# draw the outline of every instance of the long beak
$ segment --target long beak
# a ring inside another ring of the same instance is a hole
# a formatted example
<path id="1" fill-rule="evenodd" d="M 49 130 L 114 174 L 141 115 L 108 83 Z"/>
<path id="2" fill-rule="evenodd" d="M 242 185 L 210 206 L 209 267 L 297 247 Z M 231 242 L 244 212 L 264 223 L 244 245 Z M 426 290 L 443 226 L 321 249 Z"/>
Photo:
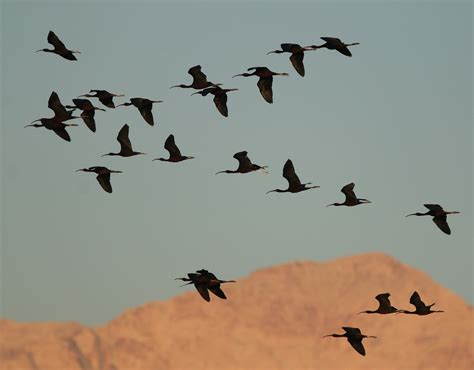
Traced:
<path id="1" fill-rule="evenodd" d="M 330 206 L 334 206 L 336 204 L 332 203 L 334 204 L 328 204 L 326 207 L 326 208 Z"/>
<path id="2" fill-rule="evenodd" d="M 264 194 L 268 194 L 272 192 L 276 192 L 276 190 L 271 190 L 269 191 L 268 191 Z"/>
<path id="3" fill-rule="evenodd" d="M 332 337 L 332 334 L 328 334 L 330 335 L 326 335 L 321 338 Z"/>
<path id="4" fill-rule="evenodd" d="M 43 51 L 43 49 L 40 49 L 35 52 L 38 52 Z"/>
<path id="5" fill-rule="evenodd" d="M 367 336 L 364 338 L 378 338 L 375 336 Z"/>
<path id="6" fill-rule="evenodd" d="M 284 76 L 289 76 L 289 74 L 287 73 L 280 73 L 277 75 Z"/>
<path id="7" fill-rule="evenodd" d="M 24 126 L 24 128 L 29 127 L 35 126 L 32 124 L 35 122 L 39 122 L 40 120 L 41 119 L 36 119 L 38 120 L 33 121 L 28 125 Z"/>
<path id="8" fill-rule="evenodd" d="M 416 214 L 414 213 L 410 214 L 409 214 L 404 217 L 407 217 L 412 216 Z"/>
<path id="9" fill-rule="evenodd" d="M 152 101 L 152 103 L 162 103 L 165 101 L 157 100 L 156 101 Z"/>
<path id="10" fill-rule="evenodd" d="M 110 170 L 111 173 L 124 173 L 122 171 L 114 170 Z"/>
<path id="11" fill-rule="evenodd" d="M 198 94 L 200 94 L 200 92 L 196 92 L 192 94 L 190 95 L 192 96 Z"/>
<path id="12" fill-rule="evenodd" d="M 232 76 L 232 78 L 239 76 L 243 76 L 243 74 L 239 74 Z"/>
<path id="13" fill-rule="evenodd" d="M 180 86 L 178 85 L 173 85 L 175 86 L 171 86 L 170 89 L 172 88 L 176 88 Z"/>
<path id="14" fill-rule="evenodd" d="M 271 51 L 266 53 L 266 55 L 268 55 L 272 53 L 277 53 L 277 50 L 273 51 Z"/>
<path id="15" fill-rule="evenodd" d="M 102 108 L 94 107 L 94 110 L 98 110 L 103 111 L 105 112 L 106 110 Z"/>
<path id="16" fill-rule="evenodd" d="M 225 170 L 221 171 L 219 171 L 215 173 L 215 175 L 223 173 L 225 173 Z"/>

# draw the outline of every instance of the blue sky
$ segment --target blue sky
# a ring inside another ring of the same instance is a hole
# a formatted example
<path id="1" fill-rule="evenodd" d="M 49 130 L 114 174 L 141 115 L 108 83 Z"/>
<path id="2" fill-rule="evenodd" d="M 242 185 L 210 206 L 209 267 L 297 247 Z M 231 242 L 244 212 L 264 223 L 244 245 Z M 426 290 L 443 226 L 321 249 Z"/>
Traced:
<path id="1" fill-rule="evenodd" d="M 182 293 L 173 278 L 203 267 L 225 278 L 239 278 L 258 268 L 294 260 L 323 260 L 370 251 L 382 251 L 418 268 L 472 303 L 472 3 L 393 2 L 381 4 L 370 2 L 304 3 L 172 2 L 2 2 L 2 113 L 1 316 L 18 320 L 75 320 L 91 324 L 106 322 L 124 309 Z M 56 91 L 64 104 L 93 88 L 135 96 L 165 101 L 154 106 L 155 127 L 148 126 L 133 107 L 96 113 L 97 133 L 92 133 L 82 124 L 69 130 L 73 142 L 66 143 L 45 129 L 22 128 L 35 119 L 52 115 L 46 105 L 51 91 Z M 265 54 L 283 42 L 319 45 L 321 36 L 334 36 L 361 45 L 352 47 L 352 59 L 325 48 L 305 55 L 306 76 L 302 79 L 293 69 L 286 54 Z M 229 118 L 224 118 L 216 111 L 211 97 L 191 96 L 192 90 L 168 89 L 172 85 L 191 82 L 187 69 L 199 63 L 210 80 L 240 90 L 229 94 Z M 291 75 L 274 79 L 274 105 L 267 104 L 256 89 L 257 78 L 230 78 L 257 64 Z M 283 163 L 291 157 L 300 178 L 322 187 L 299 194 L 264 194 L 268 190 L 287 185 L 281 174 Z M 429 218 L 404 218 L 407 213 L 423 211 L 423 203 L 436 203 L 462 214 L 449 217 L 452 236 L 442 234 Z M 256 164 L 268 165 L 270 174 L 214 175 L 216 171 L 238 167 L 231 155 L 245 149 Z M 70 48 L 82 50 L 77 62 L 70 62 L 51 54 L 33 52 L 47 46 L 46 35 L 52 29 Z M 116 135 L 125 122 L 130 125 L 130 137 L 136 149 L 149 154 L 132 158 L 99 157 L 104 153 L 118 150 Z M 124 173 L 112 176 L 113 194 L 103 192 L 92 174 L 75 173 L 75 169 L 101 164 Z M 177 165 L 150 161 L 164 155 L 163 142 L 172 132 L 183 153 L 197 158 Z M 374 203 L 352 208 L 324 206 L 342 200 L 341 186 L 354 181 L 356 194 Z"/>

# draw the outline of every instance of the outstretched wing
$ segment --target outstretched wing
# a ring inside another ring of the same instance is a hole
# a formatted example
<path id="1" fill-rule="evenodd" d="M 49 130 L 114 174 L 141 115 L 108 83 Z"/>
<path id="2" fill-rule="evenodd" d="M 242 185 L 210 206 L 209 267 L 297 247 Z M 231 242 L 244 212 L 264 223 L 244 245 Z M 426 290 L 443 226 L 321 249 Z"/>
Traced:
<path id="1" fill-rule="evenodd" d="M 64 44 L 57 36 L 53 31 L 49 31 L 47 38 L 48 43 L 54 46 L 55 50 L 60 51 L 67 51 L 67 50 Z"/>
<path id="2" fill-rule="evenodd" d="M 96 90 L 96 93 L 99 100 L 102 104 L 110 108 L 115 108 L 115 105 L 113 101 L 113 95 L 107 91 L 103 90 Z"/>
<path id="3" fill-rule="evenodd" d="M 56 92 L 53 91 L 50 96 L 49 100 L 48 101 L 48 107 L 54 111 L 55 113 L 55 118 L 62 122 L 71 118 L 71 113 L 67 111 L 60 101 L 60 100 Z"/>
<path id="4" fill-rule="evenodd" d="M 106 174 L 101 174 L 96 177 L 97 180 L 103 189 L 108 193 L 112 193 L 112 187 L 110 181 L 110 173 L 104 173 Z"/>
<path id="5" fill-rule="evenodd" d="M 301 182 L 297 175 L 296 175 L 294 167 L 292 161 L 288 159 L 283 168 L 283 176 L 288 182 L 290 187 L 295 186 L 297 186 L 301 185 Z"/>
<path id="6" fill-rule="evenodd" d="M 366 354 L 365 349 L 362 343 L 362 339 L 348 337 L 348 341 L 351 345 L 357 352 L 363 356 Z"/>
<path id="7" fill-rule="evenodd" d="M 297 51 L 301 49 L 301 46 L 297 44 L 291 43 L 284 43 L 280 44 L 281 48 L 283 51 L 292 53 Z"/>
<path id="8" fill-rule="evenodd" d="M 211 291 L 211 292 L 217 296 L 222 299 L 227 299 L 227 298 L 224 292 L 221 290 L 220 285 L 212 285 L 207 288 Z"/>
<path id="9" fill-rule="evenodd" d="M 207 77 L 201 70 L 201 66 L 199 65 L 195 65 L 197 66 L 191 67 L 188 71 L 188 72 L 193 78 L 193 84 L 201 85 L 205 85 L 207 82 Z"/>
<path id="10" fill-rule="evenodd" d="M 440 213 L 444 212 L 443 208 L 439 205 L 437 204 L 424 204 L 425 207 L 431 211 L 435 213 Z"/>
<path id="11" fill-rule="evenodd" d="M 351 57 L 352 55 L 348 48 L 345 45 L 339 38 L 329 37 L 321 37 L 321 39 L 327 42 L 329 46 L 333 48 L 342 54 L 346 56 Z"/>
<path id="12" fill-rule="evenodd" d="M 389 301 L 390 293 L 380 293 L 382 294 L 378 294 L 375 298 L 377 299 L 379 303 L 381 308 L 390 308 L 391 306 L 390 299 Z"/>
<path id="13" fill-rule="evenodd" d="M 84 111 L 87 110 L 93 110 L 94 107 L 90 100 L 86 99 L 81 99 L 77 98 L 72 100 L 75 106 L 79 109 Z"/>
<path id="14" fill-rule="evenodd" d="M 96 130 L 96 127 L 94 117 L 95 113 L 94 110 L 86 110 L 81 113 L 81 117 L 88 128 L 93 132 L 97 131 Z"/>
<path id="15" fill-rule="evenodd" d="M 297 52 L 299 53 L 294 53 L 290 56 L 290 60 L 293 66 L 298 73 L 299 74 L 300 74 L 303 78 L 305 74 L 305 70 L 303 62 L 304 56 L 304 52 Z"/>
<path id="16" fill-rule="evenodd" d="M 347 201 L 352 200 L 356 200 L 357 198 L 353 190 L 355 186 L 354 182 L 346 185 L 341 189 L 341 191 L 346 197 L 346 199 Z"/>
<path id="17" fill-rule="evenodd" d="M 227 98 L 227 94 L 225 93 L 221 93 L 219 94 L 215 94 L 213 100 L 215 105 L 218 110 L 224 117 L 228 117 Z"/>
<path id="18" fill-rule="evenodd" d="M 172 135 L 169 135 L 165 142 L 164 147 L 170 154 L 170 157 L 181 157 L 181 153 L 179 149 L 175 143 L 174 135 L 170 134 Z"/>
<path id="19" fill-rule="evenodd" d="M 125 124 L 118 133 L 117 140 L 120 144 L 122 148 L 122 150 L 132 150 L 132 146 L 130 141 L 129 138 L 129 128 L 128 124 Z"/>
<path id="20" fill-rule="evenodd" d="M 440 230 L 449 235 L 451 234 L 451 231 L 449 226 L 447 222 L 447 216 L 445 215 L 441 215 L 433 218 L 433 222 L 437 225 Z"/>
<path id="21" fill-rule="evenodd" d="M 420 295 L 415 291 L 410 298 L 410 303 L 415 306 L 418 312 L 418 310 L 422 310 L 426 309 L 426 305 L 425 304 L 421 299 Z"/>
<path id="22" fill-rule="evenodd" d="M 273 103 L 273 95 L 272 86 L 273 78 L 274 77 L 271 76 L 267 77 L 262 77 L 258 79 L 257 85 L 263 98 L 269 103 Z"/>
<path id="23" fill-rule="evenodd" d="M 248 157 L 247 155 L 247 151 L 243 151 L 241 152 L 235 153 L 233 157 L 238 160 L 239 164 L 238 170 L 236 171 L 243 170 L 247 170 L 252 168 L 252 163 Z"/>
<path id="24" fill-rule="evenodd" d="M 71 140 L 70 136 L 66 130 L 65 127 L 58 127 L 53 129 L 53 131 L 60 137 L 66 141 L 70 142 Z"/>
<path id="25" fill-rule="evenodd" d="M 201 296 L 202 298 L 208 302 L 210 301 L 210 298 L 208 290 L 206 286 L 202 284 L 194 284 L 197 290 Z"/>

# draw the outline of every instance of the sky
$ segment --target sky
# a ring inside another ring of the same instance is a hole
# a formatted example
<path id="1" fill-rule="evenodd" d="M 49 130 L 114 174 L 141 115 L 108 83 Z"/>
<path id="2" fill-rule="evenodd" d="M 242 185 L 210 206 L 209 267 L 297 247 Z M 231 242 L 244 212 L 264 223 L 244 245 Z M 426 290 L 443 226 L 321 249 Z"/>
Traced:
<path id="1" fill-rule="evenodd" d="M 473 303 L 472 200 L 473 163 L 472 136 L 472 2 L 243 2 L 157 2 L 3 1 L 1 7 L 1 214 L 0 317 L 22 321 L 71 320 L 93 325 L 108 322 L 126 309 L 155 300 L 164 300 L 186 291 L 172 279 L 204 267 L 224 279 L 239 279 L 254 270 L 296 260 L 325 260 L 368 252 L 384 252 L 430 275 L 436 281 Z M 23 127 L 35 119 L 53 116 L 46 103 L 52 91 L 56 91 L 64 105 L 93 88 L 127 95 L 119 103 L 133 96 L 165 101 L 154 106 L 155 127 L 147 125 L 134 107 L 122 107 L 96 113 L 97 132 L 92 134 L 79 119 L 79 126 L 68 129 L 73 141 L 66 143 L 49 130 Z M 306 77 L 299 77 L 289 62 L 289 54 L 265 54 L 287 41 L 306 45 L 321 43 L 320 36 L 332 36 L 361 44 L 352 48 L 352 59 L 325 48 L 305 54 Z M 225 118 L 216 111 L 211 97 L 191 96 L 191 89 L 168 89 L 172 85 L 192 82 L 187 70 L 198 63 L 211 81 L 240 90 L 228 94 L 229 118 Z M 274 78 L 274 104 L 265 103 L 256 88 L 257 78 L 231 78 L 253 66 L 266 66 L 277 72 L 288 72 L 290 76 Z M 300 179 L 322 187 L 297 194 L 264 194 L 270 189 L 287 187 L 281 168 L 291 158 Z M 453 235 L 444 235 L 428 217 L 404 218 L 408 213 L 424 212 L 424 203 L 439 203 L 447 210 L 462 212 L 448 217 Z M 238 168 L 232 154 L 244 150 L 255 164 L 269 165 L 269 174 L 215 175 L 218 170 Z M 54 55 L 35 51 L 49 46 L 45 38 L 52 29 L 69 48 L 82 51 L 75 63 Z M 116 134 L 126 122 L 130 127 L 130 137 L 135 149 L 148 154 L 130 158 L 100 156 L 119 149 Z M 112 176 L 113 194 L 104 193 L 92 174 L 74 171 L 95 164 L 124 172 Z M 169 134 L 173 134 L 183 154 L 197 157 L 178 165 L 151 160 L 167 155 L 162 145 Z M 353 208 L 324 206 L 343 201 L 342 186 L 354 181 L 356 194 L 373 202 Z"/>

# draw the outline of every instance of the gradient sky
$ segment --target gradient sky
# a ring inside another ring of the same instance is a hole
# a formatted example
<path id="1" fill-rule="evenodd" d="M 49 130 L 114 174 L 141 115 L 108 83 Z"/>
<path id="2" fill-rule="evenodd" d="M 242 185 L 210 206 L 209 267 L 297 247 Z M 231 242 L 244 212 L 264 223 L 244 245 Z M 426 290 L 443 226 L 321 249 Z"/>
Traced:
<path id="1" fill-rule="evenodd" d="M 435 280 L 473 302 L 472 201 L 472 3 L 393 2 L 381 4 L 373 2 L 302 3 L 180 2 L 37 2 L 3 1 L 1 24 L 2 49 L 1 152 L 2 197 L 1 228 L 1 317 L 18 320 L 74 320 L 90 324 L 104 323 L 131 307 L 155 300 L 162 300 L 183 292 L 173 278 L 204 267 L 225 279 L 239 278 L 256 269 L 293 260 L 323 260 L 372 251 L 382 251 L 431 275 Z M 93 88 L 135 96 L 166 101 L 154 107 L 155 127 L 148 126 L 134 107 L 111 109 L 96 114 L 97 134 L 92 133 L 83 125 L 69 129 L 73 142 L 64 142 L 49 130 L 22 127 L 37 118 L 52 116 L 46 101 L 55 90 L 64 104 Z M 305 54 L 306 78 L 299 77 L 284 54 L 265 55 L 283 42 L 320 45 L 319 36 L 335 36 L 361 45 L 352 47 L 352 58 L 324 49 Z M 192 96 L 192 90 L 168 89 L 172 85 L 192 81 L 186 70 L 199 63 L 209 79 L 240 90 L 229 94 L 229 118 L 219 115 L 210 97 Z M 230 78 L 257 64 L 291 75 L 274 79 L 274 105 L 265 103 L 256 88 L 257 78 Z M 281 175 L 282 165 L 290 157 L 302 182 L 318 183 L 322 188 L 298 194 L 264 194 L 267 190 L 287 187 Z M 404 218 L 407 213 L 424 211 L 423 203 L 436 203 L 462 214 L 448 217 L 453 235 L 444 235 L 428 218 Z M 269 165 L 270 174 L 214 175 L 217 170 L 237 168 L 233 153 L 246 149 L 254 163 Z M 72 49 L 82 50 L 77 62 L 70 62 L 55 55 L 33 52 L 47 46 L 47 31 L 52 30 Z M 136 149 L 149 155 L 129 158 L 99 156 L 119 149 L 116 135 L 124 123 L 130 124 L 130 137 Z M 112 176 L 113 194 L 106 194 L 99 186 L 93 174 L 75 173 L 76 169 L 100 164 L 125 173 Z M 172 132 L 183 153 L 197 158 L 177 165 L 150 161 L 166 154 L 162 143 Z M 324 206 L 344 199 L 340 187 L 354 181 L 356 194 L 374 203 L 352 208 Z"/>

